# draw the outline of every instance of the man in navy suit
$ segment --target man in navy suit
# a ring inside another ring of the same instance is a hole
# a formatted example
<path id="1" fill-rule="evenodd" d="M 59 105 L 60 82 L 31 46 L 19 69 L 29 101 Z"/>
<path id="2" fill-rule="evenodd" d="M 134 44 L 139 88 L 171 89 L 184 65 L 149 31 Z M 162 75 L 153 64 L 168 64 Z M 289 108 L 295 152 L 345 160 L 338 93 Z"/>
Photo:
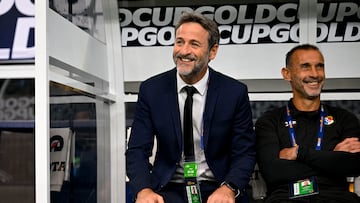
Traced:
<path id="1" fill-rule="evenodd" d="M 184 179 L 184 168 L 183 135 L 183 111 L 186 95 L 184 86 L 191 86 L 196 88 L 196 92 L 193 97 L 193 125 L 195 160 L 197 168 L 196 179 L 202 201 L 210 203 L 215 202 L 231 203 L 245 201 L 244 192 L 254 168 L 255 160 L 255 135 L 253 129 L 252 115 L 246 85 L 234 79 L 224 75 L 209 67 L 208 63 L 215 58 L 219 45 L 219 31 L 215 22 L 197 14 L 184 13 L 181 17 L 175 29 L 176 34 L 173 51 L 173 57 L 176 68 L 152 77 L 141 84 L 131 133 L 126 154 L 126 163 L 130 186 L 137 203 L 147 202 L 152 203 L 180 203 L 189 202 L 185 188 Z M 149 160 L 154 144 L 155 137 L 157 145 L 154 163 L 150 165 Z"/>

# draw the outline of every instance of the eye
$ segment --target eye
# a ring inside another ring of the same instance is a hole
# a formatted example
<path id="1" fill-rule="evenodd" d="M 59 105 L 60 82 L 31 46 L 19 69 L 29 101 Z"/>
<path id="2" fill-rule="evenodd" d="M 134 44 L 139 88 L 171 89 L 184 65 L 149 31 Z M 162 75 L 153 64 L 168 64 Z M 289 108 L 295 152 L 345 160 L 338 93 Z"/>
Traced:
<path id="1" fill-rule="evenodd" d="M 196 48 L 201 46 L 200 43 L 199 43 L 195 41 L 194 40 L 191 44 L 191 46 Z"/>
<path id="2" fill-rule="evenodd" d="M 175 45 L 179 45 L 178 46 L 183 44 L 184 43 L 183 40 L 179 39 L 176 39 L 175 41 Z"/>
<path id="3" fill-rule="evenodd" d="M 312 66 L 310 64 L 306 63 L 303 64 L 302 63 L 300 67 L 303 69 L 308 69 Z"/>
<path id="4" fill-rule="evenodd" d="M 324 69 L 324 64 L 322 63 L 320 63 L 316 65 L 316 68 L 319 69 Z"/>

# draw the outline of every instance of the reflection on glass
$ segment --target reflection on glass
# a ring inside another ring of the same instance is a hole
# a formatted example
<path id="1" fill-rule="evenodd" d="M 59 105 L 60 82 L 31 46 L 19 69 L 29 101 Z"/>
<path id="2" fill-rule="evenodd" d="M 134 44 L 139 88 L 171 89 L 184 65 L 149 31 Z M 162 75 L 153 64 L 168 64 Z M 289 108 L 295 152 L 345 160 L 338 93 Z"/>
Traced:
<path id="1" fill-rule="evenodd" d="M 98 165 L 104 161 L 98 159 L 97 148 L 101 148 L 99 139 L 108 136 L 102 133 L 103 126 L 99 126 L 98 122 L 102 120 L 97 116 L 101 112 L 102 115 L 108 115 L 108 108 L 103 108 L 103 105 L 98 105 L 99 101 L 93 96 L 81 91 L 56 83 L 50 83 L 50 117 L 51 135 L 50 146 L 51 150 L 50 155 L 51 165 L 50 169 L 51 179 L 51 202 L 67 203 L 68 202 L 97 202 L 98 197 L 98 186 L 103 183 L 98 183 L 98 175 L 105 171 L 99 171 Z"/>
<path id="2" fill-rule="evenodd" d="M 35 164 L 34 149 L 35 145 L 34 126 L 34 79 L 1 79 L 0 82 L 0 202 L 22 203 L 26 202 L 30 203 L 35 202 Z"/>
<path id="3" fill-rule="evenodd" d="M 49 0 L 49 7 L 71 22 L 76 25 L 80 28 L 88 33 L 95 38 L 105 43 L 105 35 L 104 20 L 102 4 L 102 0 Z"/>

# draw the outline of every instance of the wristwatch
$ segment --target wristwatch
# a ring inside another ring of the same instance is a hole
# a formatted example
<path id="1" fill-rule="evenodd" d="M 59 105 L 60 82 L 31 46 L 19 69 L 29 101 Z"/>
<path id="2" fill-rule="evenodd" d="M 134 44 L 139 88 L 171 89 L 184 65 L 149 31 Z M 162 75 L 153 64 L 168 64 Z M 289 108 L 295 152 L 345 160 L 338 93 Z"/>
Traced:
<path id="1" fill-rule="evenodd" d="M 240 195 L 240 191 L 236 185 L 230 182 L 226 181 L 222 182 L 220 186 L 226 185 L 225 186 L 227 187 L 235 193 L 235 198 L 239 196 Z"/>

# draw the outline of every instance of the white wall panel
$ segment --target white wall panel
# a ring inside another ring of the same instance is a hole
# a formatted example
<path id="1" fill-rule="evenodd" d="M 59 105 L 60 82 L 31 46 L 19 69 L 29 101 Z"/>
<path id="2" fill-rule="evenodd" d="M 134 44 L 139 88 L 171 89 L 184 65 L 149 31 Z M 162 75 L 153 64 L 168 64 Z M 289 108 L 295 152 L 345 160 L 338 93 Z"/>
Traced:
<path id="1" fill-rule="evenodd" d="M 323 53 L 325 58 L 325 62 L 326 74 L 327 78 L 360 78 L 360 42 L 353 42 L 351 43 L 322 43 L 318 44 L 319 48 L 321 49 Z M 358 88 L 360 88 L 360 84 L 358 84 Z"/>

